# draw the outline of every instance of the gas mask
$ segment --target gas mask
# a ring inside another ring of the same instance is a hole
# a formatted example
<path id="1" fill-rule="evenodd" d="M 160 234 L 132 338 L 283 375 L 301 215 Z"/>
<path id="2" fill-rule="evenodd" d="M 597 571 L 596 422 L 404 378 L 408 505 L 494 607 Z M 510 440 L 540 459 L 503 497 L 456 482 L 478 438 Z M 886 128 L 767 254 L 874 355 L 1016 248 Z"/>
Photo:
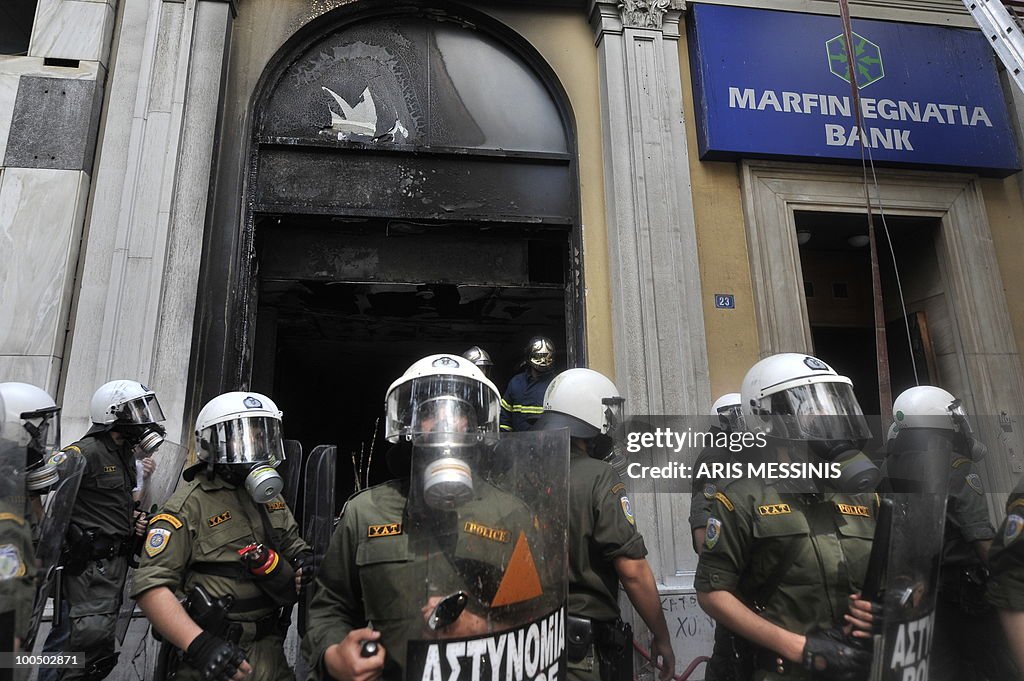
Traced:
<path id="1" fill-rule="evenodd" d="M 421 475 L 424 499 L 427 505 L 438 510 L 453 510 L 473 498 L 473 468 L 478 456 L 480 440 L 477 434 L 476 412 L 465 400 L 452 396 L 439 396 L 415 405 L 413 417 L 414 429 L 413 443 L 418 467 L 422 468 Z"/>
<path id="2" fill-rule="evenodd" d="M 881 478 L 881 470 L 862 452 L 863 442 L 844 441 L 813 441 L 809 443 L 809 449 L 816 456 L 825 461 L 839 464 L 840 474 L 838 478 L 829 479 L 827 483 L 837 491 L 847 493 L 869 492 L 875 489 Z"/>
<path id="3" fill-rule="evenodd" d="M 131 446 L 136 449 L 141 458 L 146 458 L 153 455 L 163 443 L 167 429 L 156 423 L 137 425 L 117 425 L 112 429 L 122 434 Z"/>
<path id="4" fill-rule="evenodd" d="M 265 503 L 270 501 L 280 494 L 284 486 L 283 480 L 275 467 L 268 462 L 260 462 L 248 464 L 216 464 L 215 469 L 217 475 L 227 482 L 238 487 L 244 487 L 247 492 L 256 503 Z"/>

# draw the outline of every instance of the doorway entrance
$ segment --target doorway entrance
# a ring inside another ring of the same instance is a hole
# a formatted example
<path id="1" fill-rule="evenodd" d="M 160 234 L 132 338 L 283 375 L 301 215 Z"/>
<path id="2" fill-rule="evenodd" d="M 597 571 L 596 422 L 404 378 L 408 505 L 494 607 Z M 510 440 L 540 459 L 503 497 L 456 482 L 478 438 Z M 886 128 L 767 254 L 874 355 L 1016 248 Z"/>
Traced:
<path id="1" fill-rule="evenodd" d="M 567 334 L 566 315 L 569 230 L 506 225 L 496 234 L 488 226 L 468 224 L 448 225 L 378 220 L 344 220 L 268 216 L 260 219 L 257 233 L 260 281 L 253 377 L 253 389 L 272 395 L 286 415 L 285 436 L 300 441 L 306 453 L 322 442 L 338 445 L 338 500 L 344 500 L 357 486 L 388 480 L 381 417 L 387 388 L 417 359 L 433 353 L 460 354 L 474 344 L 486 349 L 494 362 L 491 378 L 501 392 L 517 369 L 530 336 L 549 335 L 564 350 Z"/>
<path id="2" fill-rule="evenodd" d="M 815 355 L 830 363 L 839 373 L 850 377 L 864 414 L 879 414 L 878 379 L 869 247 L 866 214 L 807 211 L 794 212 L 808 321 Z M 892 393 L 893 397 L 917 384 L 941 385 L 934 336 L 949 338 L 953 332 L 947 309 L 945 286 L 933 245 L 940 226 L 938 219 L 888 216 L 887 221 L 903 290 L 902 304 L 896 271 L 880 217 L 875 216 Z"/>

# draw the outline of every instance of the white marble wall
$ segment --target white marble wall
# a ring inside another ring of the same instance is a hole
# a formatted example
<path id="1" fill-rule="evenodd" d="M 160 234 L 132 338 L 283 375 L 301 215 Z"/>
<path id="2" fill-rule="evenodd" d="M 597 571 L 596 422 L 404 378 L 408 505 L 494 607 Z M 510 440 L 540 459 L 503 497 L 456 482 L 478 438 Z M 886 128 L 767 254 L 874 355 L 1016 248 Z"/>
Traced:
<path id="1" fill-rule="evenodd" d="M 106 63 L 110 46 L 110 38 L 115 16 L 115 0 L 38 0 L 36 13 L 28 56 L 83 60 Z"/>
<path id="2" fill-rule="evenodd" d="M 23 76 L 96 81 L 95 97 L 101 97 L 115 15 L 115 0 L 39 0 L 28 56 L 0 56 L 0 380 L 19 380 L 42 386 L 57 397 L 60 390 L 69 316 L 74 297 L 76 269 L 89 194 L 90 178 L 84 171 L 8 167 L 6 152 L 18 90 Z M 78 60 L 77 66 L 46 66 L 43 60 L 47 57 Z"/>
<path id="3" fill-rule="evenodd" d="M 4 265 L 0 270 L 0 362 L 0 375 L 34 382 L 55 392 L 58 377 L 56 371 L 63 353 L 63 332 L 67 318 L 82 221 L 89 178 L 79 171 L 7 168 L 0 171 L 0 260 Z"/>

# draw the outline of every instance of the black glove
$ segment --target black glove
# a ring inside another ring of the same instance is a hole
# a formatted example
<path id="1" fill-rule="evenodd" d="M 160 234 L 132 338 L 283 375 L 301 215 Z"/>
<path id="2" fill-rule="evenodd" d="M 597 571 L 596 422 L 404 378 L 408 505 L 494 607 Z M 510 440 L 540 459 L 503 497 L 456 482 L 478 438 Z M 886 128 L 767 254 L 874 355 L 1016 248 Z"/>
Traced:
<path id="1" fill-rule="evenodd" d="M 314 558 L 312 553 L 306 552 L 299 555 L 294 561 L 293 566 L 297 572 L 301 569 L 300 584 L 300 590 L 305 591 L 313 582 L 315 578 L 315 573 Z"/>
<path id="2" fill-rule="evenodd" d="M 235 644 L 215 636 L 204 630 L 189 646 L 185 654 L 185 661 L 199 671 L 204 681 L 229 681 L 246 659 L 243 650 Z"/>
<path id="3" fill-rule="evenodd" d="M 859 648 L 838 629 L 833 628 L 828 630 L 816 630 L 807 634 L 803 655 L 803 666 L 811 672 L 811 679 L 815 681 L 866 681 L 872 657 L 870 652 Z"/>

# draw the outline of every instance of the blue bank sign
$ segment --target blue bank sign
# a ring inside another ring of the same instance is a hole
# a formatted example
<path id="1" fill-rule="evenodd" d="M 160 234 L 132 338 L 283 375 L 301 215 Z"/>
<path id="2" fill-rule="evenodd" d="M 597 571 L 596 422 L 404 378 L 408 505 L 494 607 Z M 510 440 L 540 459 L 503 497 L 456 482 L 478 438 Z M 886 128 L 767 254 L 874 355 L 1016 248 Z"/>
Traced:
<path id="1" fill-rule="evenodd" d="M 853 115 L 847 48 L 838 17 L 698 4 L 694 8 L 689 35 L 701 159 L 716 160 L 744 157 L 779 157 L 824 160 L 860 160 L 862 143 L 876 162 L 922 167 L 967 169 L 1003 177 L 1021 168 L 991 49 L 978 31 L 862 20 L 854 21 L 855 78 L 865 127 L 858 131 Z"/>

